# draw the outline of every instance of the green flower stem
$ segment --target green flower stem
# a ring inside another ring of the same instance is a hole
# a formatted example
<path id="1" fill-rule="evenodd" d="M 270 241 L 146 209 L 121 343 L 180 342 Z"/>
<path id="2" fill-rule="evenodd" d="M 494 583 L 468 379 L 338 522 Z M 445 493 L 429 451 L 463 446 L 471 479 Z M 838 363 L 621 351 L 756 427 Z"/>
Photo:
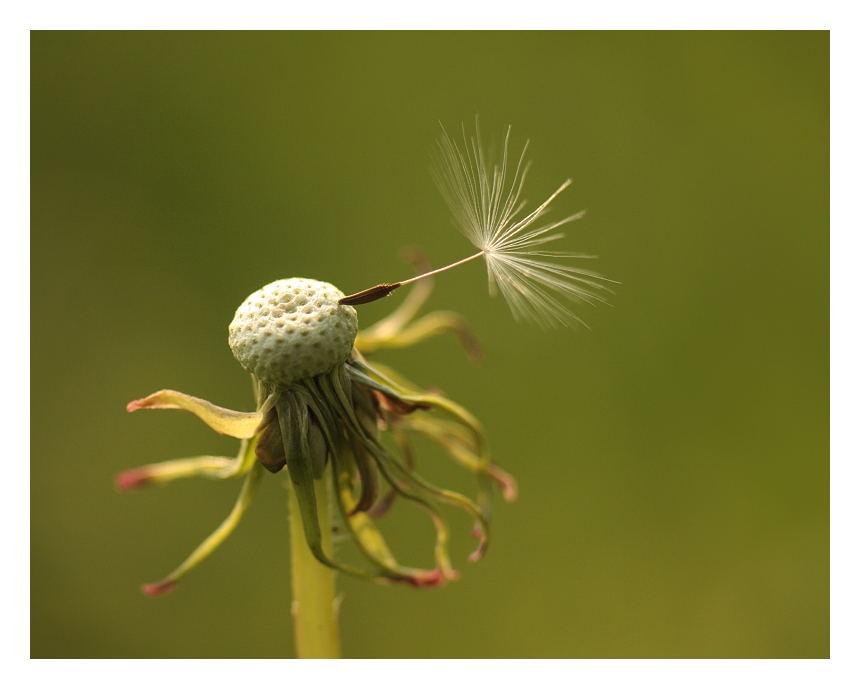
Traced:
<path id="1" fill-rule="evenodd" d="M 290 480 L 288 484 L 289 496 L 292 588 L 293 595 L 292 608 L 296 653 L 298 658 L 340 658 L 340 644 L 337 620 L 337 607 L 335 595 L 334 571 L 317 560 L 308 547 L 303 527 L 296 492 Z M 314 481 L 316 498 L 319 509 L 319 517 L 323 549 L 328 555 L 332 552 L 328 482 L 330 466 L 321 480 Z"/>

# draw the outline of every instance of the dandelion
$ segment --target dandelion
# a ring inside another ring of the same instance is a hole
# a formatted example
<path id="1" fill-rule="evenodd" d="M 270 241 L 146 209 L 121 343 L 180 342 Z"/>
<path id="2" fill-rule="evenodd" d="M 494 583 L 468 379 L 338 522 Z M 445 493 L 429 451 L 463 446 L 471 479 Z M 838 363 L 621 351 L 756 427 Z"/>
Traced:
<path id="1" fill-rule="evenodd" d="M 419 253 L 409 256 L 419 275 L 399 283 L 385 284 L 348 296 L 329 283 L 299 277 L 272 282 L 249 296 L 239 307 L 229 328 L 229 345 L 238 362 L 250 373 L 256 398 L 255 412 L 233 411 L 179 392 L 166 389 L 130 403 L 127 410 L 182 409 L 192 413 L 218 432 L 241 440 L 236 458 L 201 456 L 148 465 L 119 474 L 115 484 L 123 491 L 195 476 L 218 480 L 244 478 L 237 501 L 225 521 L 166 578 L 142 588 L 149 595 L 165 594 L 207 557 L 235 530 L 252 501 L 263 474 L 286 471 L 290 497 L 293 604 L 297 651 L 301 657 L 336 657 L 339 653 L 333 575 L 334 570 L 382 582 L 431 588 L 459 578 L 448 553 L 449 527 L 439 508 L 442 504 L 462 510 L 472 518 L 477 545 L 468 560 L 480 560 L 488 548 L 494 485 L 508 501 L 516 497 L 516 481 L 494 463 L 481 423 L 465 409 L 440 394 L 422 389 L 369 357 L 379 349 L 409 346 L 444 332 L 457 336 L 472 359 L 480 358 L 480 347 L 461 315 L 441 310 L 417 317 L 431 290 L 435 274 L 483 256 L 487 264 L 490 290 L 503 293 L 515 317 L 549 326 L 578 320 L 558 298 L 595 303 L 604 288 L 593 273 L 542 259 L 577 255 L 543 250 L 543 245 L 562 236 L 553 231 L 582 214 L 533 228 L 568 182 L 535 210 L 523 216 L 520 197 L 528 167 L 521 154 L 511 181 L 508 177 L 507 135 L 500 165 L 487 166 L 478 135 L 461 150 L 445 133 L 439 143 L 437 181 L 461 231 L 480 250 L 477 254 L 435 271 Z M 377 525 L 397 501 L 410 503 L 426 513 L 435 531 L 432 567 L 403 566 L 390 550 Z M 417 437 L 428 438 L 476 478 L 475 499 L 432 484 L 418 472 L 411 442 Z M 414 287 L 393 314 L 360 332 L 354 306 L 376 300 L 409 283 Z M 350 557 L 333 548 L 333 531 L 355 546 Z"/>
<path id="2" fill-rule="evenodd" d="M 237 360 L 251 375 L 258 404 L 254 412 L 233 411 L 176 391 L 164 390 L 130 403 L 127 410 L 182 409 L 191 412 L 216 431 L 242 440 L 236 458 L 204 456 L 152 464 L 119 474 L 115 485 L 124 491 L 192 476 L 220 479 L 245 477 L 236 504 L 224 522 L 178 567 L 162 580 L 142 587 L 149 596 L 168 593 L 231 534 L 250 505 L 263 473 L 288 470 L 292 513 L 291 537 L 296 637 L 300 656 L 325 657 L 338 655 L 333 582 L 327 571 L 335 570 L 386 583 L 403 583 L 422 588 L 439 586 L 458 577 L 448 554 L 449 528 L 438 507 L 442 504 L 462 509 L 475 520 L 472 533 L 479 541 L 469 561 L 478 561 L 487 550 L 494 482 L 509 501 L 516 496 L 516 482 L 493 462 L 482 426 L 468 411 L 439 394 L 425 391 L 380 365 L 372 365 L 364 355 L 384 347 L 402 347 L 446 331 L 458 335 L 474 358 L 480 354 L 476 341 L 460 316 L 441 311 L 415 318 L 432 289 L 432 278 L 420 281 L 394 314 L 359 334 L 355 309 L 338 303 L 344 294 L 329 283 L 299 278 L 275 281 L 249 296 L 238 309 L 229 329 L 229 343 Z M 389 512 L 395 499 L 405 500 L 427 513 L 436 532 L 433 568 L 402 566 L 391 552 L 375 522 Z M 429 438 L 478 479 L 476 500 L 434 485 L 417 473 L 410 443 L 417 435 Z M 336 556 L 332 546 L 331 505 L 363 562 L 348 562 Z"/>
<path id="3" fill-rule="evenodd" d="M 544 259 L 588 259 L 596 257 L 565 251 L 547 251 L 544 246 L 565 236 L 558 228 L 584 216 L 582 211 L 548 224 L 534 225 L 549 212 L 549 204 L 572 183 L 569 178 L 545 201 L 532 211 L 523 215 L 527 202 L 520 199 L 530 164 L 524 160 L 529 145 L 526 141 L 511 178 L 509 174 L 508 145 L 511 128 L 507 129 L 500 163 L 490 165 L 484 154 L 476 121 L 476 135 L 468 141 L 464 128 L 462 148 L 443 131 L 435 158 L 434 177 L 460 231 L 480 252 L 426 274 L 432 276 L 483 256 L 487 266 L 490 295 L 502 293 L 516 319 L 530 321 L 543 327 L 583 323 L 559 298 L 579 303 L 606 303 L 599 293 L 611 291 L 602 282 L 610 282 L 592 271 Z M 386 296 L 395 289 L 425 277 L 421 275 L 396 283 L 385 283 L 345 298 L 340 303 L 358 305 Z"/>

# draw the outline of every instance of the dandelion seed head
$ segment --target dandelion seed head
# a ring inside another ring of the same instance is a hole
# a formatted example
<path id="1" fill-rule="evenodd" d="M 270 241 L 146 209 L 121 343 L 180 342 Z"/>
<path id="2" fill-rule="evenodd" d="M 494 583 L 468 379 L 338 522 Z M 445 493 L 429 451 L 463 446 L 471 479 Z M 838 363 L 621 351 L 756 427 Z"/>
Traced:
<path id="1" fill-rule="evenodd" d="M 250 295 L 237 310 L 229 329 L 229 343 L 234 355 L 244 368 L 265 382 L 286 384 L 328 372 L 344 362 L 350 355 L 357 332 L 357 316 L 353 307 L 337 305 L 343 293 L 331 284 L 302 278 L 275 281 Z"/>
<path id="2" fill-rule="evenodd" d="M 456 226 L 484 257 L 488 272 L 488 285 L 491 296 L 500 291 L 507 302 L 515 319 L 529 321 L 545 328 L 584 322 L 568 308 L 563 299 L 578 303 L 606 303 L 600 292 L 611 292 L 598 274 L 558 261 L 595 257 L 566 251 L 547 251 L 544 245 L 562 238 L 564 234 L 554 230 L 583 216 L 584 210 L 557 221 L 542 224 L 536 222 L 550 212 L 549 204 L 572 183 L 568 179 L 545 201 L 532 211 L 524 213 L 527 203 L 521 196 L 530 164 L 525 158 L 528 142 L 514 165 L 507 155 L 511 128 L 506 131 L 500 162 L 491 161 L 485 156 L 476 119 L 475 137 L 468 138 L 463 126 L 461 144 L 452 139 L 444 129 L 438 143 L 433 171 L 435 180 L 452 214 Z"/>

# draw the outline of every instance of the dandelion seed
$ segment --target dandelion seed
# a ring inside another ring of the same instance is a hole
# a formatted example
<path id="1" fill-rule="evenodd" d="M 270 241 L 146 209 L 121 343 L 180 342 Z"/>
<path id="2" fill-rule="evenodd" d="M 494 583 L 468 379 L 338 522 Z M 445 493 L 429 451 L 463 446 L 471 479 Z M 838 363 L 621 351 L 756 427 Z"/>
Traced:
<path id="1" fill-rule="evenodd" d="M 521 197 L 530 163 L 526 162 L 527 142 L 516 164 L 513 175 L 509 175 L 508 143 L 511 129 L 507 129 L 500 163 L 490 163 L 485 157 L 476 120 L 476 135 L 470 140 L 463 129 L 462 148 L 443 130 L 435 157 L 434 177 L 460 231 L 480 252 L 444 267 L 398 283 L 385 283 L 344 298 L 340 303 L 354 305 L 370 302 L 388 295 L 400 286 L 483 257 L 487 266 L 489 291 L 491 295 L 501 292 L 516 319 L 530 321 L 543 327 L 583 323 L 561 299 L 565 298 L 575 303 L 606 303 L 600 292 L 612 292 L 602 282 L 610 282 L 592 271 L 557 262 L 557 259 L 588 259 L 596 257 L 572 252 L 545 250 L 545 245 L 565 236 L 558 228 L 584 216 L 584 210 L 560 220 L 535 227 L 536 222 L 549 212 L 549 205 L 572 181 L 568 179 L 545 201 L 534 210 L 523 215 L 527 203 Z"/>

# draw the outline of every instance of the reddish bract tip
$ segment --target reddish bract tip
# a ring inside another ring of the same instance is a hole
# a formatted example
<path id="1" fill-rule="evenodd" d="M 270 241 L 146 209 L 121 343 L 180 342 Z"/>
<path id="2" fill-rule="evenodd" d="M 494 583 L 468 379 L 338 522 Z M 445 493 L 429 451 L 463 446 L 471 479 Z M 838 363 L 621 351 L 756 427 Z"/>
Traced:
<path id="1" fill-rule="evenodd" d="M 433 588 L 441 586 L 447 581 L 441 569 L 437 569 L 420 573 L 404 579 L 405 582 L 418 588 Z"/>
<path id="2" fill-rule="evenodd" d="M 135 469 L 121 473 L 115 477 L 115 485 L 118 490 L 125 491 L 137 489 L 149 482 L 151 478 L 150 472 L 140 469 Z"/>
<path id="3" fill-rule="evenodd" d="M 512 476 L 495 465 L 491 465 L 489 469 L 489 473 L 493 480 L 498 484 L 502 491 L 504 499 L 508 502 L 512 502 L 517 499 L 518 491 L 517 483 L 513 476 Z"/>
<path id="4" fill-rule="evenodd" d="M 127 404 L 127 411 L 132 412 L 141 409 L 168 409 L 179 408 L 175 404 L 169 403 L 163 401 L 163 393 L 172 391 L 163 391 L 160 393 L 155 393 L 145 398 L 134 400 Z"/>
<path id="5" fill-rule="evenodd" d="M 474 536 L 481 538 L 481 540 L 476 550 L 469 555 L 467 559 L 472 563 L 478 562 L 484 555 L 488 546 L 488 541 L 485 535 L 477 528 L 473 532 Z"/>
<path id="6" fill-rule="evenodd" d="M 460 572 L 457 570 L 447 568 L 442 571 L 443 577 L 446 581 L 456 581 L 460 579 Z"/>
<path id="7" fill-rule="evenodd" d="M 167 579 L 154 584 L 144 584 L 141 588 L 146 595 L 153 597 L 159 596 L 167 593 L 173 590 L 176 586 L 178 582 L 174 580 Z"/>

